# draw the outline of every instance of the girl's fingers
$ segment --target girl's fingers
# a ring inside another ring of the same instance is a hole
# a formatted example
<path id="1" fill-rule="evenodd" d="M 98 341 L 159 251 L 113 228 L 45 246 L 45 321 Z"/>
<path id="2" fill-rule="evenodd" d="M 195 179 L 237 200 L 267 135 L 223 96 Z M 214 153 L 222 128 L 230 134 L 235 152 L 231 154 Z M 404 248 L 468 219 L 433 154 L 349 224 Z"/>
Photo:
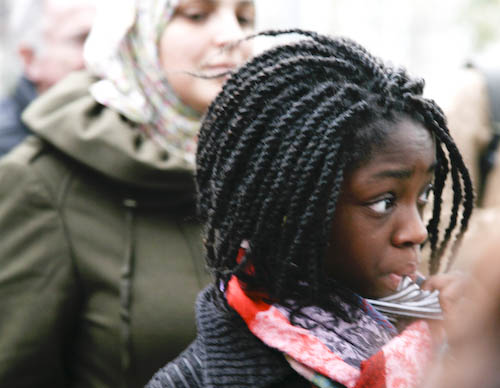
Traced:
<path id="1" fill-rule="evenodd" d="M 468 289 L 469 289 L 470 277 L 460 272 L 452 272 L 450 273 L 440 274 L 432 276 L 425 281 L 422 286 L 423 289 L 432 290 L 438 290 L 440 294 L 440 303 L 444 313 L 447 315 L 457 306 L 461 299 L 465 297 Z"/>

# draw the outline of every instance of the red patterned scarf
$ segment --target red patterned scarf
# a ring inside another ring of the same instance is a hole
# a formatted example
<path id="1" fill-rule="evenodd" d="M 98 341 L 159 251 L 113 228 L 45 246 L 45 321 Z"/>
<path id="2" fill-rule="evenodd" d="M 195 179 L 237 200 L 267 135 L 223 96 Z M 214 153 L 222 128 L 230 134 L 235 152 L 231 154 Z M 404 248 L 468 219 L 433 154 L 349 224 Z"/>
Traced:
<path id="1" fill-rule="evenodd" d="M 431 356 L 432 343 L 429 328 L 426 322 L 422 320 L 413 322 L 399 335 L 390 323 L 363 299 L 363 316 L 351 325 L 321 309 L 314 307 L 303 309 L 304 314 L 294 326 L 290 321 L 290 310 L 280 305 L 266 303 L 261 296 L 246 293 L 241 286 L 239 280 L 234 276 L 229 282 L 225 293 L 228 303 L 243 319 L 252 333 L 268 346 L 281 351 L 295 370 L 318 387 L 334 387 L 336 382 L 350 388 L 408 388 L 418 386 Z"/>

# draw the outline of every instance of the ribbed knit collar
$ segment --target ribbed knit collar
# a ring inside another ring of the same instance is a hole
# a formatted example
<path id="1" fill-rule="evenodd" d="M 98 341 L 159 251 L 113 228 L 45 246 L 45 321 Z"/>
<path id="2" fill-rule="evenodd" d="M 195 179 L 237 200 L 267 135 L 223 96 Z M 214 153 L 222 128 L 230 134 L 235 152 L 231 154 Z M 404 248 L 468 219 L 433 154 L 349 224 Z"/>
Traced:
<path id="1" fill-rule="evenodd" d="M 245 323 L 235 311 L 225 305 L 220 295 L 214 286 L 209 286 L 199 295 L 196 305 L 198 332 L 198 338 L 205 353 L 201 355 L 203 367 L 204 386 L 208 388 L 247 387 L 267 387 L 282 380 L 287 376 L 294 373 L 284 358 L 282 354 L 266 346 L 249 331 Z"/>

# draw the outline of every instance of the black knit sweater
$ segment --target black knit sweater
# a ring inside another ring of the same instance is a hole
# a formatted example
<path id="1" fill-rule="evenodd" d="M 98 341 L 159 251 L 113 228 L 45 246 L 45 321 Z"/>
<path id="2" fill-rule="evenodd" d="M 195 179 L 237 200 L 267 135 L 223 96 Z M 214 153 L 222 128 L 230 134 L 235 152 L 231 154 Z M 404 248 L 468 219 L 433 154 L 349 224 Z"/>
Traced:
<path id="1" fill-rule="evenodd" d="M 287 363 L 282 354 L 266 346 L 249 331 L 245 323 L 236 312 L 227 306 L 213 286 L 209 286 L 199 294 L 196 306 L 196 312 L 198 331 L 197 337 L 191 345 L 173 361 L 156 373 L 145 388 L 191 388 L 195 387 L 212 388 L 239 388 L 250 387 L 254 388 L 267 387 L 271 388 L 285 387 L 290 388 L 311 387 L 310 383 L 294 372 Z"/>

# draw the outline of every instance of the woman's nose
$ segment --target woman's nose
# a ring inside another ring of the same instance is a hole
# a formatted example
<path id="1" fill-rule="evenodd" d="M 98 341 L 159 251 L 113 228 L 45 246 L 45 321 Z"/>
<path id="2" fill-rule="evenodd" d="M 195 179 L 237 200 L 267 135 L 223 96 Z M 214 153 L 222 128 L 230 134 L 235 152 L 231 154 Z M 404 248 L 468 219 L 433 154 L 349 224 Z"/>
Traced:
<path id="1" fill-rule="evenodd" d="M 219 22 L 216 21 L 214 36 L 214 41 L 215 45 L 219 47 L 223 47 L 231 43 L 233 43 L 244 37 L 244 32 L 242 27 L 236 15 L 235 14 L 227 12 L 219 17 Z"/>
<path id="2" fill-rule="evenodd" d="M 400 247 L 406 247 L 420 245 L 424 243 L 428 236 L 427 228 L 418 208 L 416 207 L 411 207 L 404 212 L 404 216 L 397 222 L 395 230 L 393 234 L 393 244 Z"/>

